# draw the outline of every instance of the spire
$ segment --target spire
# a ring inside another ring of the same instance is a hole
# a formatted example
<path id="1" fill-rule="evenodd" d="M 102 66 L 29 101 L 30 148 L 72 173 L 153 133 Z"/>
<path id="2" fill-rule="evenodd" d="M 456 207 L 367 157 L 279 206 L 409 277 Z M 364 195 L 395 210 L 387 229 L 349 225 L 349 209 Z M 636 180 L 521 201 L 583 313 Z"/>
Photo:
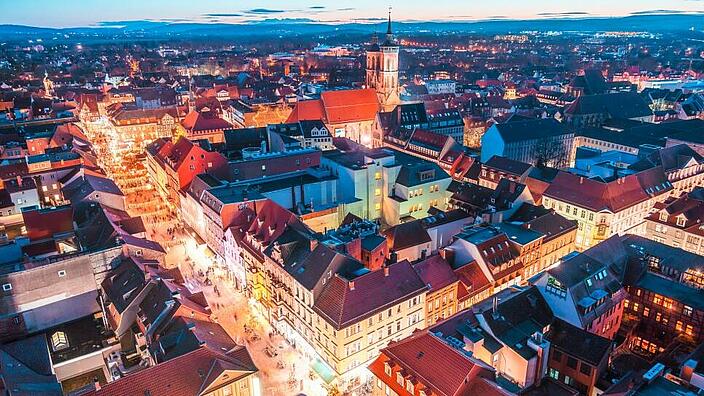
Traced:
<path id="1" fill-rule="evenodd" d="M 392 31 L 391 12 L 392 8 L 390 7 L 389 6 L 388 17 L 388 22 L 386 36 L 385 44 L 392 44 L 394 41 L 393 33 Z"/>
<path id="2" fill-rule="evenodd" d="M 392 8 L 390 7 L 389 6 L 388 17 L 388 22 L 386 35 L 391 35 L 393 34 L 392 31 L 391 16 L 391 12 Z"/>

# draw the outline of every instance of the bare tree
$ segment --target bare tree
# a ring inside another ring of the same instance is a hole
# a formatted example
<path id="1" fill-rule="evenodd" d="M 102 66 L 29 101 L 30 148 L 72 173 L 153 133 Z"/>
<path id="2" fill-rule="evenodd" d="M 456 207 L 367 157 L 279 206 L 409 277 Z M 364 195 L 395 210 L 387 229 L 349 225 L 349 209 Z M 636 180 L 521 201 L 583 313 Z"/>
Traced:
<path id="1" fill-rule="evenodd" d="M 566 149 L 559 138 L 554 136 L 544 136 L 538 139 L 535 145 L 535 149 L 533 157 L 534 161 L 533 166 L 540 168 L 549 166 L 556 167 L 561 167 L 565 165 L 567 156 L 568 154 Z"/>

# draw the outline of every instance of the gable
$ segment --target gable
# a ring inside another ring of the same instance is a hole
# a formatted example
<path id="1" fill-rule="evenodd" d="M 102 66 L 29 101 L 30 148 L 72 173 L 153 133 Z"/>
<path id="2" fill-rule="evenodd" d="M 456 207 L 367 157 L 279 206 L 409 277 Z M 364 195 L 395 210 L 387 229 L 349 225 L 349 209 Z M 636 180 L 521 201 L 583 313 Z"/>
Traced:
<path id="1" fill-rule="evenodd" d="M 221 369 L 219 363 L 215 362 L 211 371 L 204 381 L 202 389 L 198 395 L 204 395 L 212 393 L 225 387 L 252 373 L 251 371 L 226 369 Z"/>

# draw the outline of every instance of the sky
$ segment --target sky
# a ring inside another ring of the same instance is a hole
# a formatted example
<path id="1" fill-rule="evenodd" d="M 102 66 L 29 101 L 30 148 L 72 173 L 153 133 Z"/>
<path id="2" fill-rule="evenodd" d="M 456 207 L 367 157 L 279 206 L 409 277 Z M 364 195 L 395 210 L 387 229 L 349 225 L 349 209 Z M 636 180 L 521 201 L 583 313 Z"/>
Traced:
<path id="1" fill-rule="evenodd" d="M 704 0 L 526 0 L 388 0 L 384 1 L 372 0 L 339 1 L 331 0 L 304 1 L 300 0 L 0 0 L 0 4 L 6 3 L 0 14 L 0 24 L 13 24 L 50 27 L 68 27 L 104 25 L 108 22 L 134 20 L 148 20 L 172 22 L 218 22 L 231 23 L 254 22 L 266 19 L 297 19 L 302 18 L 329 23 L 352 22 L 374 22 L 386 17 L 388 6 L 392 7 L 394 20 L 474 20 L 503 18 L 508 19 L 526 19 L 556 17 L 619 16 L 636 13 L 693 12 L 704 13 Z"/>

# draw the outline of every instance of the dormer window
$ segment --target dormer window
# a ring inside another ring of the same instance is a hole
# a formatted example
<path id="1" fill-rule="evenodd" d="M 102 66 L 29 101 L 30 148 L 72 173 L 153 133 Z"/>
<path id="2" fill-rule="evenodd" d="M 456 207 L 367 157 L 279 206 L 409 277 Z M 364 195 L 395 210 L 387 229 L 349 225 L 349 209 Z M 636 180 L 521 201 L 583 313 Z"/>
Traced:
<path id="1" fill-rule="evenodd" d="M 660 219 L 660 221 L 666 222 L 668 218 L 668 214 L 665 212 L 661 212 L 659 217 Z"/>
<path id="2" fill-rule="evenodd" d="M 677 226 L 684 227 L 686 222 L 686 218 L 683 216 L 678 216 L 677 219 Z"/>

